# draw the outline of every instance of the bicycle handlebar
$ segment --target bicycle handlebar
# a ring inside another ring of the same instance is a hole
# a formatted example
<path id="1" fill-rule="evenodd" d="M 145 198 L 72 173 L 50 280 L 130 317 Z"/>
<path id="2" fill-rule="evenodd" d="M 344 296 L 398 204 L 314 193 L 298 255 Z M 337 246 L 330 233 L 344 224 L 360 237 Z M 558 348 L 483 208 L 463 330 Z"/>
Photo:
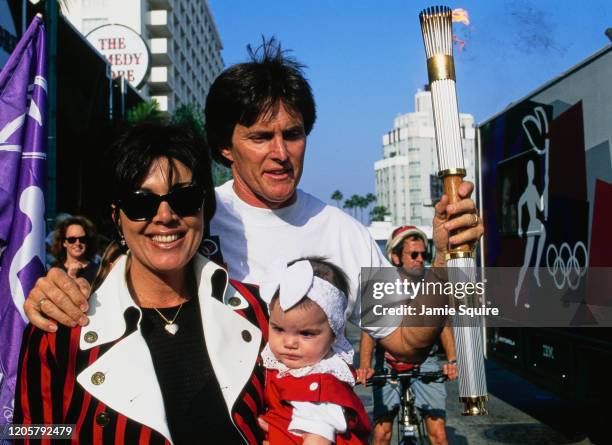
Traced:
<path id="1" fill-rule="evenodd" d="M 426 383 L 433 382 L 443 382 L 449 378 L 441 371 L 423 372 L 418 367 L 405 371 L 399 372 L 393 369 L 376 372 L 373 376 L 366 380 L 366 386 L 378 385 L 383 386 L 388 380 L 420 380 Z"/>

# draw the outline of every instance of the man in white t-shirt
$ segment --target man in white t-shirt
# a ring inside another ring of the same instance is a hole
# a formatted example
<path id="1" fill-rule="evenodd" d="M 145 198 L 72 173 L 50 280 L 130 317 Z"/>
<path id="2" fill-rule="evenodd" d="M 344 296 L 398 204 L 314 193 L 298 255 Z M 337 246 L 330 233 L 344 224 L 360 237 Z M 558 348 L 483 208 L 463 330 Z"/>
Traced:
<path id="1" fill-rule="evenodd" d="M 208 94 L 205 111 L 207 137 L 213 158 L 231 168 L 234 180 L 216 188 L 217 211 L 210 225 L 210 239 L 217 242 L 223 263 L 228 265 L 230 277 L 258 284 L 266 267 L 278 258 L 292 260 L 307 256 L 321 256 L 342 268 L 350 279 L 349 306 L 346 314 L 355 322 L 359 317 L 358 296 L 361 267 L 390 266 L 365 228 L 353 218 L 297 188 L 302 173 L 307 137 L 313 127 L 316 116 L 314 99 L 309 85 L 303 75 L 301 65 L 284 54 L 278 43 L 271 39 L 254 51 L 249 48 L 252 61 L 235 65 L 225 70 L 214 82 Z M 433 233 L 437 254 L 433 266 L 445 266 L 444 258 L 449 242 L 456 244 L 476 241 L 483 233 L 482 225 L 475 216 L 475 204 L 469 197 L 473 189 L 472 183 L 463 183 L 458 190 L 462 200 L 449 207 L 446 196 L 436 205 L 436 215 L 433 222 Z M 70 319 L 80 324 L 87 322 L 81 308 L 87 308 L 86 297 L 74 291 L 66 294 L 63 290 L 71 287 L 66 276 L 53 270 L 30 294 L 24 307 L 31 322 L 42 329 L 51 330 L 54 323 L 41 315 L 39 302 L 45 299 L 45 313 L 54 318 Z M 439 328 L 419 327 L 373 329 L 369 332 L 388 350 L 406 361 L 423 360 Z M 461 228 L 462 232 L 449 237 L 449 232 Z"/>
<path id="2" fill-rule="evenodd" d="M 353 322 L 358 323 L 358 311 L 354 311 L 357 300 L 361 267 L 379 267 L 388 265 L 386 260 L 364 226 L 336 207 L 327 205 L 315 197 L 301 190 L 296 190 L 294 202 L 287 206 L 276 209 L 256 207 L 241 199 L 235 190 L 235 181 L 229 181 L 216 189 L 217 209 L 210 227 L 211 238 L 219 244 L 223 262 L 227 265 L 230 276 L 240 281 L 259 284 L 267 268 L 277 257 L 289 261 L 300 258 L 317 256 L 323 257 L 342 268 L 348 276 L 350 288 L 347 315 Z"/>

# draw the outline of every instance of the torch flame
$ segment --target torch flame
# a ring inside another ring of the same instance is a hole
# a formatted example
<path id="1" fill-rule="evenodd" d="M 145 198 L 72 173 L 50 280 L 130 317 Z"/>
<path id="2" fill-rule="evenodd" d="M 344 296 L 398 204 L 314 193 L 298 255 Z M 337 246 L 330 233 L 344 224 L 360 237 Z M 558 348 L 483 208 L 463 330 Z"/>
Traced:
<path id="1" fill-rule="evenodd" d="M 458 22 L 462 23 L 467 26 L 470 24 L 469 17 L 467 10 L 461 8 L 457 8 L 457 9 L 452 10 L 452 22 Z"/>
<path id="2" fill-rule="evenodd" d="M 460 22 L 466 26 L 470 26 L 469 16 L 467 10 L 460 8 L 452 10 L 452 22 Z M 457 35 L 453 35 L 452 38 L 454 43 L 457 45 L 459 53 L 463 51 L 467 41 L 460 39 Z"/>
<path id="3" fill-rule="evenodd" d="M 458 46 L 458 49 L 459 53 L 463 52 L 466 42 L 465 41 L 460 39 L 455 35 L 453 35 L 452 38 L 453 42 Z"/>

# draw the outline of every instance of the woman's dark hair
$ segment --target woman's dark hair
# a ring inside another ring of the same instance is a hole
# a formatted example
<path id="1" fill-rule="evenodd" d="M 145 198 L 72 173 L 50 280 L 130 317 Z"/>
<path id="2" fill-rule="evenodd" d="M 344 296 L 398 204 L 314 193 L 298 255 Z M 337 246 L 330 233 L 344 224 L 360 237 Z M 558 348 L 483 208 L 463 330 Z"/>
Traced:
<path id="1" fill-rule="evenodd" d="M 191 170 L 193 183 L 203 188 L 205 194 L 204 203 L 204 219 L 207 224 L 213 216 L 216 208 L 216 202 L 211 170 L 211 163 L 204 139 L 189 125 L 176 125 L 157 122 L 144 122 L 129 127 L 117 138 L 108 151 L 105 158 L 106 179 L 110 189 L 110 202 L 116 204 L 123 194 L 137 190 L 149 172 L 151 164 L 155 159 L 162 158 L 179 161 Z M 173 169 L 173 164 L 169 161 L 169 180 L 172 181 Z"/>
<path id="2" fill-rule="evenodd" d="M 55 257 L 57 266 L 65 263 L 67 255 L 65 247 L 63 245 L 66 235 L 67 230 L 70 225 L 77 225 L 82 227 L 85 232 L 87 238 L 87 242 L 85 252 L 85 256 L 88 260 L 92 260 L 95 256 L 97 251 L 97 238 L 95 226 L 93 224 L 90 220 L 83 216 L 72 216 L 61 221 L 56 225 L 55 234 L 50 250 L 51 254 Z"/>
<path id="3" fill-rule="evenodd" d="M 262 116 L 275 116 L 281 102 L 290 114 L 299 113 L 303 119 L 306 136 L 312 130 L 316 117 L 316 108 L 311 88 L 303 74 L 304 66 L 286 54 L 274 37 L 268 40 L 264 38 L 262 44 L 254 50 L 249 44 L 247 48 L 251 61 L 235 65 L 222 72 L 211 85 L 207 98 L 205 110 L 207 139 L 210 146 L 213 159 L 226 166 L 232 165 L 221 153 L 222 148 L 231 147 L 231 138 L 236 124 L 251 126 Z"/>

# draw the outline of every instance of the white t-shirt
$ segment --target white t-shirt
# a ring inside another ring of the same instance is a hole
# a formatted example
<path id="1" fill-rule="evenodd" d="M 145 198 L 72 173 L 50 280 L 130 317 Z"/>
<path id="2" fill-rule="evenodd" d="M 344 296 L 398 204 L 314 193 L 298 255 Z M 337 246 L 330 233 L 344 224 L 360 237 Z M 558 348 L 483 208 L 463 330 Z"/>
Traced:
<path id="1" fill-rule="evenodd" d="M 361 267 L 392 267 L 388 262 L 365 227 L 349 215 L 337 208 L 326 204 L 317 198 L 298 189 L 296 201 L 292 205 L 275 210 L 254 207 L 241 200 L 233 191 L 233 180 L 216 188 L 217 209 L 211 224 L 210 234 L 219 237 L 220 247 L 224 262 L 228 265 L 230 277 L 248 283 L 258 284 L 273 261 L 279 258 L 289 261 L 304 257 L 315 256 L 323 257 L 341 268 L 348 276 L 350 289 L 348 297 L 349 301 L 346 315 L 354 324 L 359 324 L 359 292 Z M 396 328 L 377 328 L 370 333 L 379 339 L 388 335 Z"/>

